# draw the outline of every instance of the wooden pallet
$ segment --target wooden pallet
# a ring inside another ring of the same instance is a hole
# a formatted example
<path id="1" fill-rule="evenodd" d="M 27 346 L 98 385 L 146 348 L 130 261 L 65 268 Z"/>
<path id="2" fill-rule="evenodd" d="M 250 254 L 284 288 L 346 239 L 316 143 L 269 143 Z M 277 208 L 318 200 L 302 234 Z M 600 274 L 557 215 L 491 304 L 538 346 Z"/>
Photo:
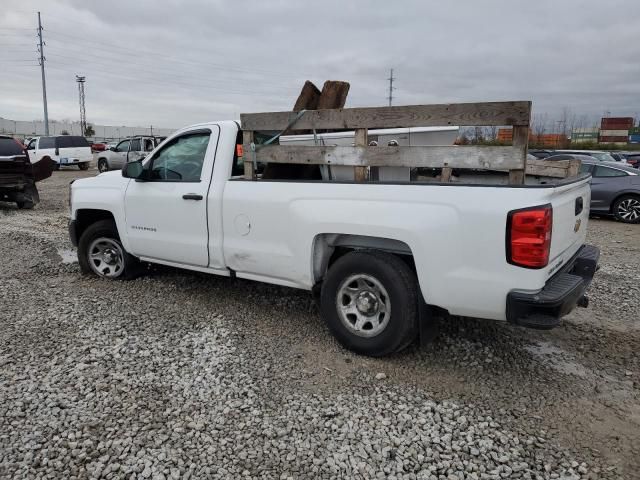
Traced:
<path id="1" fill-rule="evenodd" d="M 245 179 L 256 179 L 253 162 L 353 166 L 355 182 L 367 181 L 369 168 L 386 166 L 435 168 L 442 169 L 440 182 L 450 182 L 452 169 L 479 169 L 508 171 L 510 184 L 524 184 L 525 174 L 564 178 L 577 175 L 580 161 L 548 162 L 539 160 L 527 163 L 527 148 L 531 114 L 531 101 L 514 101 L 509 102 L 492 102 L 316 110 L 307 111 L 291 125 L 299 113 L 295 112 L 280 112 L 241 114 L 245 173 Z M 368 129 L 400 128 L 426 126 L 508 126 L 513 126 L 513 141 L 511 146 L 368 146 Z M 253 153 L 251 148 L 256 132 L 278 132 L 288 128 L 289 132 L 299 130 L 355 130 L 354 146 L 257 145 Z"/>

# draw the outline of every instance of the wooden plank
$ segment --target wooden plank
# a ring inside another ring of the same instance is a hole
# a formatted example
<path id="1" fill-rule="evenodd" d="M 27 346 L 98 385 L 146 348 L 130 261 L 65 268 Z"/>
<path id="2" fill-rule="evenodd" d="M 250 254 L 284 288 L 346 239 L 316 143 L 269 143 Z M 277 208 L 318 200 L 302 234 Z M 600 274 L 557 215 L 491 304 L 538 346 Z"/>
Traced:
<path id="1" fill-rule="evenodd" d="M 509 172 L 510 184 L 525 184 L 525 173 L 526 169 L 529 128 L 528 126 L 513 126 L 513 132 L 512 147 L 518 151 L 517 156 L 520 159 L 521 163 L 520 167 Z"/>
<path id="2" fill-rule="evenodd" d="M 530 119 L 531 101 L 513 101 L 511 102 L 494 102 L 380 107 L 375 107 L 309 111 L 295 123 L 293 129 L 321 129 L 394 128 L 426 126 L 500 126 L 508 125 L 528 126 Z M 242 129 L 250 130 L 283 130 L 296 115 L 292 112 L 269 112 L 267 113 L 249 113 L 241 114 Z"/>
<path id="3" fill-rule="evenodd" d="M 579 172 L 580 164 L 580 160 L 563 160 L 557 161 L 535 160 L 529 160 L 527 164 L 526 171 L 527 175 L 532 175 L 562 178 L 576 176 Z"/>
<path id="4" fill-rule="evenodd" d="M 315 110 L 318 108 L 318 104 L 320 97 L 321 92 L 311 81 L 307 80 L 302 87 L 301 92 L 296 101 L 294 106 L 293 111 L 299 111 L 304 109 L 311 110 Z"/>
<path id="5" fill-rule="evenodd" d="M 324 84 L 317 106 L 314 110 L 328 109 L 343 108 L 346 102 L 347 96 L 351 85 L 347 82 L 341 81 L 333 81 L 327 80 Z"/>
<path id="6" fill-rule="evenodd" d="M 254 142 L 254 132 L 245 130 L 243 133 L 243 150 L 244 172 L 244 178 L 248 180 L 255 180 L 256 178 L 255 172 L 253 166 L 253 161 L 251 149 L 251 143 Z"/>
<path id="7" fill-rule="evenodd" d="M 521 168 L 523 162 L 517 155 L 521 151 L 510 146 L 403 146 L 399 147 L 379 146 L 311 146 L 289 145 L 269 145 L 260 147 L 256 152 L 257 160 L 261 162 L 311 164 L 379 167 L 383 166 L 426 167 L 441 168 L 446 165 L 451 168 L 468 168 L 506 170 Z M 248 153 L 251 149 L 244 144 L 244 151 Z"/>
<path id="8" fill-rule="evenodd" d="M 354 142 L 356 147 L 368 148 L 368 133 L 367 129 L 357 129 L 355 132 L 355 138 Z M 364 166 L 355 166 L 354 169 L 354 178 L 356 182 L 364 182 L 368 180 L 368 167 Z"/>

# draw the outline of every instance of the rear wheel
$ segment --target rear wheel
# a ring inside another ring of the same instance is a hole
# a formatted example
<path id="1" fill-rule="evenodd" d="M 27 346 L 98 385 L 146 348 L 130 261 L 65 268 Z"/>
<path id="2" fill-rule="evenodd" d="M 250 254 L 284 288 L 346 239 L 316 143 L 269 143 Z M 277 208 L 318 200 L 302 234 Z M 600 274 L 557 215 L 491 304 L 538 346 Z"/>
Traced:
<path id="1" fill-rule="evenodd" d="M 627 223 L 634 223 L 632 224 L 640 223 L 640 197 L 635 195 L 624 195 L 616 201 L 613 207 L 613 212 L 616 218 L 621 221 Z"/>
<path id="2" fill-rule="evenodd" d="M 115 223 L 111 220 L 101 220 L 89 226 L 82 234 L 78 246 L 78 259 L 82 273 L 93 273 L 100 277 L 112 279 L 133 279 L 140 273 L 140 264 L 138 260 L 127 252 L 120 241 Z"/>
<path id="3" fill-rule="evenodd" d="M 351 252 L 338 259 L 330 268 L 324 281 L 321 294 L 321 307 L 323 316 L 333 334 L 343 346 L 360 354 L 375 356 L 383 356 L 403 349 L 414 340 L 417 332 L 418 304 L 419 298 L 417 281 L 413 272 L 401 259 L 394 255 L 382 252 L 368 251 L 370 252 Z"/>
<path id="4" fill-rule="evenodd" d="M 98 170 L 102 173 L 106 172 L 109 170 L 109 166 L 107 160 L 103 158 L 102 158 L 98 160 L 98 166 L 97 164 Z"/>
<path id="5" fill-rule="evenodd" d="M 88 170 L 89 168 L 89 163 L 87 162 L 82 162 L 84 163 L 79 163 L 78 166 L 80 170 Z"/>

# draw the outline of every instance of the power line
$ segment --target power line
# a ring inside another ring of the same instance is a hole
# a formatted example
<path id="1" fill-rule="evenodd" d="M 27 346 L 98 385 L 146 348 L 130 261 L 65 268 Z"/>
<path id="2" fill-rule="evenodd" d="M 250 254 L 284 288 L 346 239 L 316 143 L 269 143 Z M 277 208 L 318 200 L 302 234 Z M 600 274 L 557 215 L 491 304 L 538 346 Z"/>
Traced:
<path id="1" fill-rule="evenodd" d="M 120 50 L 127 55 L 137 54 L 161 56 L 164 61 L 168 59 L 175 63 L 179 63 L 203 66 L 212 66 L 222 70 L 228 70 L 246 73 L 252 73 L 290 78 L 292 76 L 288 73 L 270 70 L 233 66 L 226 64 L 222 64 L 201 60 L 203 59 L 193 60 L 168 56 L 165 52 L 161 52 L 138 47 L 132 49 L 131 47 L 118 45 L 111 43 L 93 40 L 89 40 L 81 36 L 65 33 L 58 32 L 54 30 L 48 30 L 48 35 L 54 37 L 66 37 L 73 40 L 81 40 L 83 44 L 87 43 L 101 46 L 92 48 L 112 53 L 112 49 Z M 301 76 L 313 76 L 309 74 L 300 73 Z M 78 42 L 73 42 L 74 47 Z M 111 49 L 102 48 L 106 46 Z"/>

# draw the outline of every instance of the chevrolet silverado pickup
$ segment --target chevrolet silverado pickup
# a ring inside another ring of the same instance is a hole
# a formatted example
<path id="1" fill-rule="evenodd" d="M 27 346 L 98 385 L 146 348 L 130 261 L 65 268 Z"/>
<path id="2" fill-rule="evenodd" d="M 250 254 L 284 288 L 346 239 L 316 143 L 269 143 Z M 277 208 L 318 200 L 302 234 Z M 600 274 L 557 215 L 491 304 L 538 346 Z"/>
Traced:
<path id="1" fill-rule="evenodd" d="M 74 181 L 70 187 L 71 218 L 69 228 L 71 240 L 77 247 L 81 271 L 112 279 L 127 279 L 139 274 L 140 263 L 154 263 L 225 276 L 247 279 L 313 291 L 319 300 L 322 315 L 334 335 L 345 346 L 361 354 L 381 356 L 407 347 L 434 315 L 446 314 L 498 320 L 535 328 L 552 328 L 577 305 L 587 305 L 585 292 L 597 268 L 599 249 L 585 244 L 590 202 L 589 175 L 513 186 L 500 184 L 366 182 L 315 180 L 250 180 L 243 177 L 242 130 L 234 120 L 200 124 L 179 130 L 156 147 L 145 159 L 127 163 L 122 170 Z"/>

